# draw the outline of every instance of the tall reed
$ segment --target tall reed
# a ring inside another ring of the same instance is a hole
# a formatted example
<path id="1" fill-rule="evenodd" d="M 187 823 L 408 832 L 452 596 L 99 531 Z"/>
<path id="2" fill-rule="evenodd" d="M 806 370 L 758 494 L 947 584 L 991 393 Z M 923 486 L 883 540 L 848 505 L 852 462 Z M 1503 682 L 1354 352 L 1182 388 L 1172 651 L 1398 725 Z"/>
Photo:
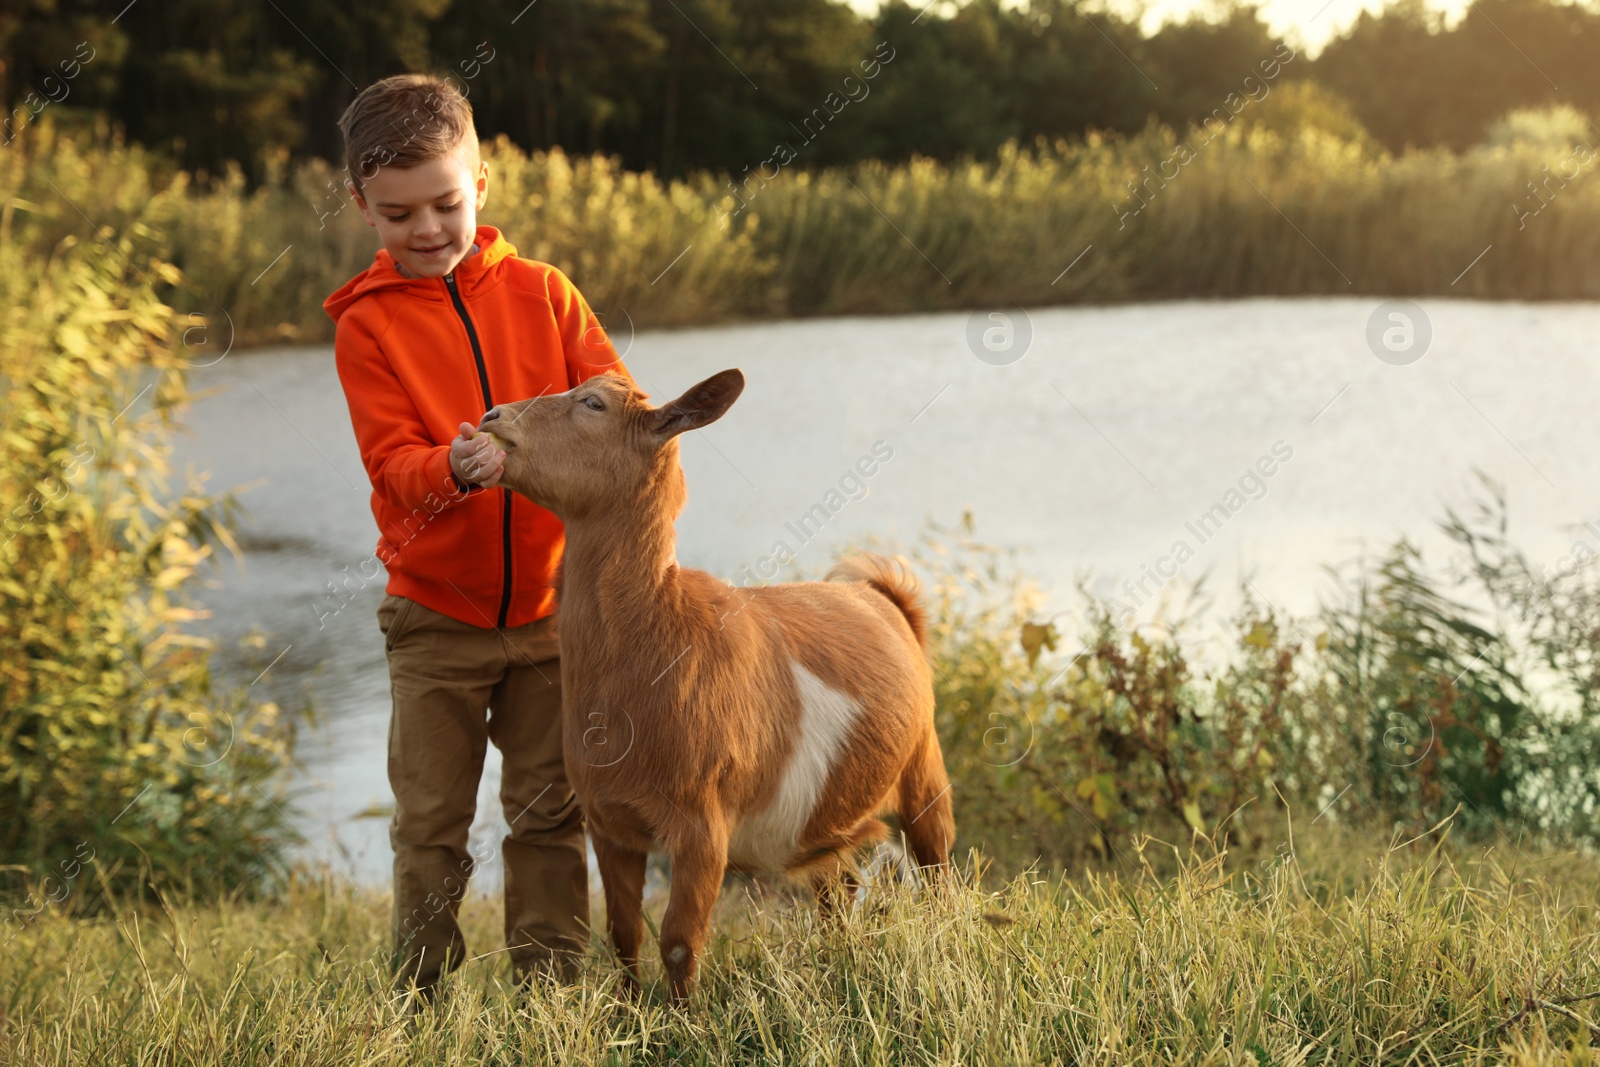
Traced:
<path id="1" fill-rule="evenodd" d="M 519 150 L 502 138 L 484 146 L 492 181 L 483 221 L 500 226 L 523 254 L 554 263 L 572 276 L 613 330 L 783 316 L 876 313 L 1163 298 L 1328 294 L 1469 296 L 1496 299 L 1589 299 L 1600 297 L 1600 188 L 1576 147 L 1503 136 L 1459 154 L 1440 149 L 1391 154 L 1337 122 L 1287 125 L 1269 112 L 1215 131 L 1151 126 L 1135 136 L 1005 145 L 994 161 L 783 169 L 733 191 L 726 175 L 699 174 L 669 183 L 623 170 L 615 159 Z M 276 161 L 267 184 L 251 190 L 238 170 L 198 181 L 104 131 L 64 136 L 47 118 L 0 161 L 0 189 L 13 211 L 38 213 L 43 247 L 66 233 L 140 225 L 166 233 L 185 280 L 169 295 L 179 310 L 214 316 L 239 343 L 327 341 L 333 328 L 320 306 L 326 295 L 371 262 L 376 240 L 327 163 Z"/>

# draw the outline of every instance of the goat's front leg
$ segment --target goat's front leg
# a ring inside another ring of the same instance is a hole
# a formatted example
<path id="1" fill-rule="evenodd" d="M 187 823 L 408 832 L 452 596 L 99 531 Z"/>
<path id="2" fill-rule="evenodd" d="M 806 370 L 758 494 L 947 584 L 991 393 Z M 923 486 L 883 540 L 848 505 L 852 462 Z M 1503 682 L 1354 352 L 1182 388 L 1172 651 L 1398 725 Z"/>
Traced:
<path id="1" fill-rule="evenodd" d="M 595 832 L 592 837 L 604 889 L 607 922 L 615 949 L 624 973 L 624 987 L 630 995 L 637 994 L 639 986 L 638 954 L 643 934 L 642 901 L 647 859 L 645 853 L 628 848 Z"/>
<path id="2" fill-rule="evenodd" d="M 699 958 L 708 936 L 712 909 L 718 896 L 727 864 L 726 830 L 718 825 L 707 827 L 705 821 L 698 820 L 685 831 L 685 837 L 676 843 L 671 852 L 671 884 L 669 900 L 661 931 L 661 948 L 664 965 L 670 981 L 670 999 L 677 1004 L 689 996 L 695 983 Z"/>

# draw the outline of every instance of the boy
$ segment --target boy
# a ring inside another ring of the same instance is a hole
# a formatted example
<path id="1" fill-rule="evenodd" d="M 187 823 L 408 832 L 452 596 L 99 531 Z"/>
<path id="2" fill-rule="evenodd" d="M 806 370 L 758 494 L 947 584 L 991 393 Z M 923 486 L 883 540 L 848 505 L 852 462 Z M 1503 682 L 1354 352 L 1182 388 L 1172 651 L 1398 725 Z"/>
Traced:
<path id="1" fill-rule="evenodd" d="M 466 958 L 456 914 L 474 863 L 466 850 L 487 740 L 504 755 L 500 797 L 510 831 L 503 841 L 506 940 L 514 977 L 522 982 L 543 971 L 571 981 L 587 942 L 588 886 L 583 817 L 563 771 L 558 633 L 552 580 L 563 546 L 563 526 L 551 513 L 498 487 L 504 457 L 474 425 L 493 404 L 564 391 L 607 369 L 627 373 L 590 307 L 561 270 L 520 256 L 495 228 L 475 223 L 487 197 L 488 166 L 480 160 L 470 107 L 457 90 L 430 75 L 401 75 L 376 82 L 358 95 L 341 118 L 350 193 L 382 244 L 371 266 L 328 298 L 324 306 L 336 323 L 336 364 L 372 490 L 371 504 L 380 532 L 377 553 L 390 574 L 377 620 L 385 637 L 393 703 L 388 740 L 388 775 L 396 800 L 389 833 L 394 852 L 393 964 L 398 989 L 413 982 L 432 1000 L 438 980 Z"/>

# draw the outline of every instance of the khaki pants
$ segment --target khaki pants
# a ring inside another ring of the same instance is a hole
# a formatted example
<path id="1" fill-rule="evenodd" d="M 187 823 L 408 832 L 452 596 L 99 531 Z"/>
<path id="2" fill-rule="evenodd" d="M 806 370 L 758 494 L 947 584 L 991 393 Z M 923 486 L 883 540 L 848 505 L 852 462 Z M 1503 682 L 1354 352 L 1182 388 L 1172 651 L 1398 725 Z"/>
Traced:
<path id="1" fill-rule="evenodd" d="M 466 959 L 467 947 L 456 918 L 475 862 L 467 848 L 487 742 L 492 740 L 504 757 L 500 796 L 510 833 L 503 840 L 505 937 L 514 976 L 520 980 L 545 969 L 571 981 L 588 939 L 588 881 L 583 815 L 563 771 L 558 625 L 554 615 L 517 628 L 500 630 L 464 624 L 407 598 L 386 595 L 377 612 L 389 662 L 393 707 L 388 740 L 388 774 L 396 802 L 389 835 L 394 852 L 393 968 L 399 988 L 413 981 L 427 989 Z"/>

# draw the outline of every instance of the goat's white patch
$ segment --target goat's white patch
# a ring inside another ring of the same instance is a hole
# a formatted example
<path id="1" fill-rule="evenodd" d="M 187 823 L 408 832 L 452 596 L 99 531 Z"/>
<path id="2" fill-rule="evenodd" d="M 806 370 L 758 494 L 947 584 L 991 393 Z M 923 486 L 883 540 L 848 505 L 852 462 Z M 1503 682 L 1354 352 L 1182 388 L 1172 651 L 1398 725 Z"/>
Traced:
<path id="1" fill-rule="evenodd" d="M 823 788 L 861 708 L 850 696 L 833 689 L 796 661 L 792 665 L 801 705 L 798 736 L 773 801 L 761 812 L 745 813 L 730 837 L 729 860 L 748 869 L 777 872 L 794 860 L 799 841 Z"/>

